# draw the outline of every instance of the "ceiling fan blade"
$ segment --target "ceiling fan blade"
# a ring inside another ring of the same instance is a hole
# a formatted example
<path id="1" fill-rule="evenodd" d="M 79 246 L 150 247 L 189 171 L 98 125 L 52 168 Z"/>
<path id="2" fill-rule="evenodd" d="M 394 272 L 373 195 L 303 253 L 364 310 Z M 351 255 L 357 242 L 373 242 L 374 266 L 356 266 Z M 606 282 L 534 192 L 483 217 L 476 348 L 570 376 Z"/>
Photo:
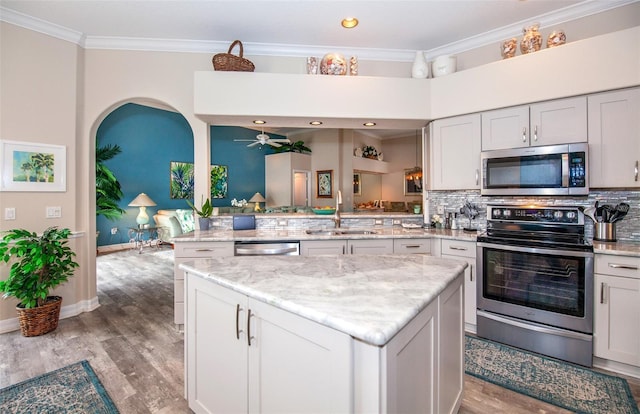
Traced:
<path id="1" fill-rule="evenodd" d="M 252 143 L 247 145 L 247 147 L 251 147 L 262 143 L 260 141 L 256 141 Z"/>
<path id="2" fill-rule="evenodd" d="M 232 141 L 239 142 L 252 142 L 255 140 L 249 139 L 235 139 Z"/>
<path id="3" fill-rule="evenodd" d="M 290 140 L 285 138 L 286 139 L 270 139 L 271 142 L 278 142 L 287 143 L 291 143 L 291 141 Z"/>
<path id="4" fill-rule="evenodd" d="M 274 140 L 270 140 L 265 143 L 269 145 L 270 145 L 277 148 L 277 147 L 281 147 L 281 144 L 279 144 L 273 141 Z"/>

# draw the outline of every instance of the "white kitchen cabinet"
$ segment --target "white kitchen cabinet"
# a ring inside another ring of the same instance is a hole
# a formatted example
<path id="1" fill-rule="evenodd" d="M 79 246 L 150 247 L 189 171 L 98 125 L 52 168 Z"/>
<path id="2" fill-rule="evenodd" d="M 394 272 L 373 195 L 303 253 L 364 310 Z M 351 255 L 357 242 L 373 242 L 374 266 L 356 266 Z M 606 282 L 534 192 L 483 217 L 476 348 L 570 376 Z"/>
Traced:
<path id="1" fill-rule="evenodd" d="M 589 158 L 590 188 L 627 188 L 640 187 L 638 172 L 640 157 L 640 88 L 636 88 L 590 95 L 588 99 Z"/>
<path id="2" fill-rule="evenodd" d="M 485 112 L 482 113 L 482 150 L 508 149 L 532 146 L 554 145 L 581 142 L 587 142 L 587 101 L 585 96 L 561 99 Z"/>
<path id="3" fill-rule="evenodd" d="M 220 413 L 347 412 L 351 411 L 351 336 L 258 301 L 199 277 L 189 277 L 188 282 L 186 347 L 187 391 L 190 408 L 197 413 Z"/>
<path id="4" fill-rule="evenodd" d="M 225 256 L 234 256 L 234 242 L 179 242 L 174 245 L 174 322 L 180 330 L 184 324 L 184 273 L 178 265 L 195 259 Z"/>
<path id="5" fill-rule="evenodd" d="M 300 243 L 300 254 L 305 256 L 335 254 L 392 254 L 394 251 L 393 239 L 388 239 L 373 239 L 333 240 L 302 240 Z"/>
<path id="6" fill-rule="evenodd" d="M 607 360 L 640 367 L 640 258 L 615 255 L 595 254 L 594 323 L 594 356 Z"/>
<path id="7" fill-rule="evenodd" d="M 431 245 L 434 239 L 417 238 L 415 239 L 394 239 L 394 243 L 393 250 L 394 254 L 431 254 Z"/>
<path id="8" fill-rule="evenodd" d="M 465 292 L 464 305 L 464 313 L 465 329 L 470 332 L 475 333 L 477 324 L 476 311 L 476 302 L 477 304 L 476 294 L 477 290 L 476 285 L 476 276 L 475 272 L 476 266 L 476 243 L 469 241 L 463 241 L 447 239 L 441 239 L 441 257 L 465 261 L 469 264 L 465 271 L 465 276 L 464 287 Z"/>
<path id="9" fill-rule="evenodd" d="M 430 176 L 430 189 L 437 190 L 480 189 L 480 161 L 481 139 L 481 120 L 480 113 L 437 120 L 431 123 L 429 144 Z"/>

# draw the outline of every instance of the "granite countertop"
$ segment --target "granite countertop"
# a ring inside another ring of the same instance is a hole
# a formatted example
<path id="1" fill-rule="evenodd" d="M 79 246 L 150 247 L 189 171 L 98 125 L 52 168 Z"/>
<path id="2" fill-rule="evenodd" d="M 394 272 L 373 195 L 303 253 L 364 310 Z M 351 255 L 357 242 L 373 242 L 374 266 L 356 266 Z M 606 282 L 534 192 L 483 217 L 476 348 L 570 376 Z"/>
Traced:
<path id="1" fill-rule="evenodd" d="M 351 234 L 337 235 L 315 234 L 306 234 L 305 229 L 295 228 L 243 230 L 238 231 L 213 229 L 205 231 L 196 230 L 192 232 L 184 234 L 173 239 L 174 242 L 205 242 L 228 241 L 273 241 L 296 240 L 370 239 L 389 238 L 444 238 L 476 242 L 477 233 L 469 233 L 462 230 L 450 230 L 430 228 L 426 229 L 422 228 L 412 229 L 399 226 L 375 226 L 361 229 L 375 232 L 375 234 Z M 352 230 L 361 228 L 349 228 L 343 227 L 338 230 Z M 332 227 L 326 230 L 334 230 Z"/>
<path id="2" fill-rule="evenodd" d="M 370 344 L 381 346 L 385 344 L 462 273 L 468 265 L 464 262 L 423 255 L 339 255 L 335 256 L 253 256 L 200 259 L 179 265 L 189 274 L 204 278 L 253 298 L 335 329 Z"/>
<path id="3" fill-rule="evenodd" d="M 640 243 L 628 241 L 609 242 L 605 242 L 593 241 L 594 253 L 607 254 L 629 256 L 633 256 L 640 257 Z"/>

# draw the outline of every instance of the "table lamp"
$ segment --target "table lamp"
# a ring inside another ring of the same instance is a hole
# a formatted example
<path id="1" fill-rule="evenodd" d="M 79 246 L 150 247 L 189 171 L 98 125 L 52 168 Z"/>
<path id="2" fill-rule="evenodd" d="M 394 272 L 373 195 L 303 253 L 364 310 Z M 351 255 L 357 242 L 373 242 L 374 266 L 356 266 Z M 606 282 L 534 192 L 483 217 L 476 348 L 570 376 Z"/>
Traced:
<path id="1" fill-rule="evenodd" d="M 254 211 L 258 212 L 261 211 L 259 202 L 264 202 L 267 200 L 258 192 L 254 194 L 249 201 L 250 202 L 254 202 L 255 204 L 255 206 Z"/>
<path id="2" fill-rule="evenodd" d="M 151 199 L 144 193 L 140 193 L 136 198 L 128 204 L 128 206 L 135 207 L 139 207 L 139 213 L 136 219 L 137 224 L 142 227 L 149 222 L 149 217 L 146 211 L 146 206 L 156 206 L 156 203 Z"/>

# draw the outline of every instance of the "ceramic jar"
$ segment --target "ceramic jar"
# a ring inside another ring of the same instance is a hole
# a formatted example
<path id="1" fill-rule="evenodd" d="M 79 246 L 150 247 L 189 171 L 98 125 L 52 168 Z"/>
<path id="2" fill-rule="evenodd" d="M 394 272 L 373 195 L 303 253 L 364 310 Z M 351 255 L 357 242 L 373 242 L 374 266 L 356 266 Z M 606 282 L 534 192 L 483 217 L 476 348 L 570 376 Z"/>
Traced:
<path id="1" fill-rule="evenodd" d="M 330 53 L 325 55 L 322 59 L 320 66 L 321 74 L 330 75 L 346 75 L 348 70 L 348 66 L 346 61 L 343 55 L 335 53 Z"/>
<path id="2" fill-rule="evenodd" d="M 444 76 L 456 72 L 456 64 L 457 60 L 455 56 L 447 55 L 437 57 L 433 62 L 432 67 L 432 73 L 434 77 Z"/>
<path id="3" fill-rule="evenodd" d="M 542 37 L 538 30 L 540 24 L 534 24 L 523 29 L 524 35 L 521 41 L 520 45 L 521 53 L 526 54 L 538 51 L 541 47 L 542 43 Z"/>
<path id="4" fill-rule="evenodd" d="M 423 51 L 417 51 L 412 67 L 412 78 L 418 78 L 423 79 L 428 77 L 428 67 Z"/>

